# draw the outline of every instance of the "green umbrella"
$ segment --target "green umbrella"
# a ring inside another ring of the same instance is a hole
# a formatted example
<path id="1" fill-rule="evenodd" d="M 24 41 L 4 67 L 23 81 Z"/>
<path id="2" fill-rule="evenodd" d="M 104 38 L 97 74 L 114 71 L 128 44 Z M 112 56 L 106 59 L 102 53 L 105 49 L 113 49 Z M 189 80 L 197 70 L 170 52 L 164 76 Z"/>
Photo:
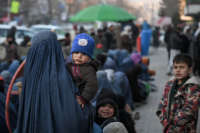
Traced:
<path id="1" fill-rule="evenodd" d="M 74 16 L 70 18 L 70 21 L 73 22 L 86 22 L 103 21 L 120 21 L 135 20 L 136 18 L 137 17 L 133 16 L 127 12 L 127 11 L 119 7 L 111 5 L 104 4 L 100 4 L 100 5 L 91 6 L 82 10 L 79 12 Z"/>

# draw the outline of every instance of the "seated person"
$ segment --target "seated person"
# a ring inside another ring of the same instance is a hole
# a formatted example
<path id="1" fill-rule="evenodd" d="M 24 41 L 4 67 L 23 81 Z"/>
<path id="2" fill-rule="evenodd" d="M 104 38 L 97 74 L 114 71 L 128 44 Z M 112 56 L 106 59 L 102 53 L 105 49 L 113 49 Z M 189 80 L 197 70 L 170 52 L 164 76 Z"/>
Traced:
<path id="1" fill-rule="evenodd" d="M 117 127 L 121 128 L 120 133 L 125 133 L 123 132 L 132 133 L 136 133 L 134 125 L 135 125 L 134 120 L 133 120 L 131 115 L 128 111 L 125 101 L 125 100 L 122 96 L 116 95 L 111 91 L 107 88 L 104 88 L 100 94 L 99 95 L 97 99 L 96 107 L 96 111 L 95 122 L 100 125 L 104 133 L 108 133 L 106 132 L 108 128 L 106 127 L 111 127 L 111 125 L 113 126 L 112 129 L 112 131 L 116 133 L 118 128 Z"/>
<path id="2" fill-rule="evenodd" d="M 100 125 L 103 131 L 103 133 L 115 132 L 116 133 L 128 133 L 127 129 L 126 128 L 118 119 L 118 109 L 117 105 L 114 100 L 113 100 L 109 98 L 105 98 L 107 99 L 103 99 L 97 103 L 96 111 L 96 115 L 95 122 Z"/>

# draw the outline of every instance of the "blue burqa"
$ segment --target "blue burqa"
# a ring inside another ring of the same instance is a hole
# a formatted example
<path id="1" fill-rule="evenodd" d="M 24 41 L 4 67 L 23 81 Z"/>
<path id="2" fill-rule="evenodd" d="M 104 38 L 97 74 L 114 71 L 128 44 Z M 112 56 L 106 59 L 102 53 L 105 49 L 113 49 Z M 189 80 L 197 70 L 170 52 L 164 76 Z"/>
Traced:
<path id="1" fill-rule="evenodd" d="M 0 93 L 0 133 L 9 133 L 9 131 L 6 124 L 5 111 L 6 97 L 1 91 Z M 10 102 L 9 106 L 9 110 L 10 124 L 11 130 L 14 130 L 16 127 L 17 118 L 17 114 L 15 106 Z"/>
<path id="2" fill-rule="evenodd" d="M 141 51 L 142 49 L 141 54 L 143 56 L 148 56 L 149 54 L 149 49 L 151 41 L 152 31 L 150 27 L 146 21 L 143 23 L 141 34 Z"/>
<path id="3" fill-rule="evenodd" d="M 15 133 L 88 133 L 88 119 L 84 116 L 85 111 L 81 109 L 76 100 L 73 92 L 75 88 L 71 77 L 68 71 L 66 70 L 64 58 L 62 52 L 61 46 L 57 40 L 56 33 L 45 31 L 39 33 L 32 38 L 32 45 L 28 53 L 25 66 L 24 73 L 24 85 L 21 99 L 19 109 L 18 119 L 17 126 Z"/>

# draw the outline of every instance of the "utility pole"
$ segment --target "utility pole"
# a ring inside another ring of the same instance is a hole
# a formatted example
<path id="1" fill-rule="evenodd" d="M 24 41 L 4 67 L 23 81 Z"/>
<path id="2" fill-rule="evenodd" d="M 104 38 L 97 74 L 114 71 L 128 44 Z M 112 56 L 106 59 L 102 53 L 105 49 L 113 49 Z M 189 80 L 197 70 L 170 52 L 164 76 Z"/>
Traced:
<path id="1" fill-rule="evenodd" d="M 74 0 L 66 0 L 67 6 L 67 20 L 69 20 L 71 14 L 72 4 L 74 4 Z"/>
<path id="2" fill-rule="evenodd" d="M 151 3 L 152 6 L 151 9 L 151 23 L 153 26 L 154 20 L 154 0 L 151 0 L 152 5 Z"/>
<path id="3" fill-rule="evenodd" d="M 48 8 L 49 6 L 48 11 L 49 15 L 49 19 L 52 20 L 53 16 L 53 8 L 52 1 L 50 0 L 48 0 Z"/>
<path id="4" fill-rule="evenodd" d="M 8 0 L 7 5 L 7 16 L 9 22 L 10 20 L 10 10 L 11 0 Z"/>

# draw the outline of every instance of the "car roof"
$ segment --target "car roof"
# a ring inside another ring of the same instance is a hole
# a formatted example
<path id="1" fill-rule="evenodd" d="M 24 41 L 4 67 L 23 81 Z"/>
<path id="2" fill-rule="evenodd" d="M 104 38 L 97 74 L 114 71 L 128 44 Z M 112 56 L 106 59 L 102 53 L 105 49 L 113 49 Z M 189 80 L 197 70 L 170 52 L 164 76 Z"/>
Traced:
<path id="1" fill-rule="evenodd" d="M 0 29 L 9 29 L 14 25 L 1 24 L 0 25 Z M 30 29 L 25 26 L 14 26 L 18 29 L 16 30 L 29 30 L 30 32 Z"/>
<path id="2" fill-rule="evenodd" d="M 25 26 L 17 26 L 17 28 L 16 26 L 17 30 L 24 30 L 31 31 L 30 28 L 29 28 Z"/>
<path id="3" fill-rule="evenodd" d="M 48 25 L 38 24 L 36 25 L 32 25 L 31 28 L 35 28 L 44 29 L 62 29 L 58 26 L 52 25 Z"/>
<path id="4" fill-rule="evenodd" d="M 10 29 L 12 26 L 11 25 L 1 24 L 0 23 L 0 28 L 3 29 Z"/>

